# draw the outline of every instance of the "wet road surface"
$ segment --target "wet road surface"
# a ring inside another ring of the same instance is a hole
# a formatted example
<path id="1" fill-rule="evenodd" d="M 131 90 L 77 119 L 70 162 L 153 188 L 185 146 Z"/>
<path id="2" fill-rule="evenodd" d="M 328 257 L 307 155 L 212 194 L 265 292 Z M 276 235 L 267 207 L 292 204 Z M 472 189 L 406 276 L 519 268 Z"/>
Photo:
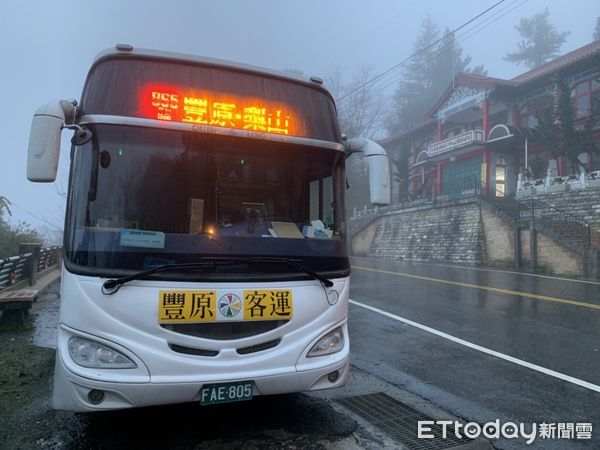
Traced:
<path id="1" fill-rule="evenodd" d="M 354 258 L 351 288 L 350 328 L 354 366 L 415 394 L 460 417 L 482 423 L 496 420 L 529 423 L 593 423 L 592 440 L 537 440 L 535 445 L 541 448 L 600 448 L 600 283 L 582 282 L 504 272 L 435 265 L 415 264 L 366 258 Z M 504 440 L 494 444 L 504 448 L 523 448 L 524 440 Z M 488 352 L 464 344 L 477 345 Z M 422 328 L 409 325 L 411 320 Z M 379 310 L 367 309 L 363 305 Z"/>
<path id="2" fill-rule="evenodd" d="M 257 449 L 300 448 L 319 449 L 324 448 L 356 431 L 357 422 L 336 411 L 326 401 L 303 395 L 283 395 L 268 397 L 258 397 L 254 400 L 233 405 L 220 405 L 205 407 L 195 404 L 186 404 L 80 415 L 61 412 L 57 413 L 63 430 L 53 441 L 59 448 L 78 449 L 114 448 L 123 449 L 202 449 L 221 448 Z"/>
<path id="3" fill-rule="evenodd" d="M 593 389 L 600 385 L 600 283 L 589 283 L 491 270 L 438 265 L 414 264 L 365 258 L 353 258 L 349 323 L 352 351 L 352 379 L 347 387 L 336 391 L 261 398 L 234 405 L 203 407 L 191 404 L 88 415 L 77 415 L 60 412 L 48 414 L 56 423 L 57 431 L 47 440 L 40 442 L 40 447 L 56 448 L 185 448 L 395 448 L 401 446 L 337 404 L 336 398 L 382 391 L 437 419 L 460 419 L 482 423 L 495 421 L 525 423 L 593 423 L 592 440 L 538 440 L 526 447 L 524 439 L 500 439 L 492 443 L 499 448 L 600 448 L 600 393 Z M 58 284 L 38 303 L 32 340 L 37 345 L 53 347 L 58 319 L 58 288 Z"/>

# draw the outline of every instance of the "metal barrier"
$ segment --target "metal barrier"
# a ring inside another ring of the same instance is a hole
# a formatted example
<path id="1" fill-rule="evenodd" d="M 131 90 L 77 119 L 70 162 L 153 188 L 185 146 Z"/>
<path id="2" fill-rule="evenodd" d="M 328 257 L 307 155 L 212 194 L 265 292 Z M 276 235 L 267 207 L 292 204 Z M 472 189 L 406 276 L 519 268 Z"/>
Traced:
<path id="1" fill-rule="evenodd" d="M 34 251 L 24 252 L 19 255 L 6 258 L 0 260 L 0 292 L 22 281 L 29 280 L 30 285 L 35 284 L 35 280 L 38 273 L 57 265 L 60 261 L 61 247 L 54 246 L 41 249 L 39 244 L 26 244 L 21 247 L 31 249 Z"/>
<path id="2" fill-rule="evenodd" d="M 446 183 L 444 187 L 444 194 L 438 197 L 439 200 L 446 199 L 451 200 L 469 197 L 478 196 L 485 191 L 485 184 L 483 184 L 480 177 L 475 175 L 469 175 L 461 178 L 458 178 L 451 183 Z"/>
<path id="3" fill-rule="evenodd" d="M 10 286 L 24 279 L 23 275 L 24 271 L 25 262 L 34 255 L 30 253 L 22 255 L 10 257 L 0 260 L 0 290 Z"/>
<path id="4" fill-rule="evenodd" d="M 38 259 L 37 272 L 40 272 L 50 267 L 54 266 L 58 263 L 60 259 L 60 255 L 61 247 L 55 247 L 49 247 L 41 249 L 40 255 Z"/>

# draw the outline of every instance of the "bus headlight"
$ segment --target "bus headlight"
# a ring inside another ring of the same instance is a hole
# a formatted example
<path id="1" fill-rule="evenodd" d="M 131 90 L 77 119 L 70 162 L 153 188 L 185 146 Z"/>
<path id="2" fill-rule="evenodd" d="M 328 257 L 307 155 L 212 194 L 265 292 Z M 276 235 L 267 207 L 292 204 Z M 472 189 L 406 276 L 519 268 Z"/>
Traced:
<path id="1" fill-rule="evenodd" d="M 327 334 L 318 341 L 311 349 L 308 353 L 306 357 L 311 357 L 322 356 L 332 354 L 338 352 L 342 350 L 344 345 L 344 337 L 342 327 L 339 327 Z"/>
<path id="2" fill-rule="evenodd" d="M 91 368 L 109 368 L 113 369 L 130 368 L 135 368 L 138 366 L 127 357 L 121 353 L 100 343 L 79 337 L 71 337 L 68 344 L 69 353 L 74 362 L 81 366 Z"/>

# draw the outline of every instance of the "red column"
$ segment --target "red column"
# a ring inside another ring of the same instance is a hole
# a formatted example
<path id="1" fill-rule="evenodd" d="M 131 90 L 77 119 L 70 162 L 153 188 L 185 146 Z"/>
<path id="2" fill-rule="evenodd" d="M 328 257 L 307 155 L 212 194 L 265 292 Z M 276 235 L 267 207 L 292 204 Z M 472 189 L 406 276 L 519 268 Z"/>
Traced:
<path id="1" fill-rule="evenodd" d="M 437 122 L 436 140 L 440 142 L 443 138 L 443 126 L 442 119 L 438 119 Z"/>
<path id="2" fill-rule="evenodd" d="M 484 139 L 487 139 L 490 127 L 489 116 L 489 99 L 486 98 L 482 103 L 483 103 L 483 119 L 482 119 L 484 134 Z"/>
<path id="3" fill-rule="evenodd" d="M 436 196 L 440 196 L 441 194 L 441 164 L 438 160 L 436 167 Z"/>
<path id="4" fill-rule="evenodd" d="M 564 176 L 565 172 L 565 157 L 561 155 L 557 157 L 557 166 L 558 176 Z"/>

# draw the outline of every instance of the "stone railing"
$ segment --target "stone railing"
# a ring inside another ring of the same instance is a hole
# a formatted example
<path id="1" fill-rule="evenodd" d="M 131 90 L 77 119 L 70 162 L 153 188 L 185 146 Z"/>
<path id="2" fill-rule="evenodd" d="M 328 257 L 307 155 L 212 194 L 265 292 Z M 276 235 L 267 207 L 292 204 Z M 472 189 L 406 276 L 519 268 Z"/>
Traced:
<path id="1" fill-rule="evenodd" d="M 555 176 L 553 177 L 549 174 L 544 178 L 533 180 L 522 180 L 520 176 L 517 185 L 516 197 L 521 198 L 545 193 L 562 192 L 577 189 L 600 188 L 600 170 L 588 173 L 582 172 L 579 174 L 574 174 L 566 176 Z"/>

